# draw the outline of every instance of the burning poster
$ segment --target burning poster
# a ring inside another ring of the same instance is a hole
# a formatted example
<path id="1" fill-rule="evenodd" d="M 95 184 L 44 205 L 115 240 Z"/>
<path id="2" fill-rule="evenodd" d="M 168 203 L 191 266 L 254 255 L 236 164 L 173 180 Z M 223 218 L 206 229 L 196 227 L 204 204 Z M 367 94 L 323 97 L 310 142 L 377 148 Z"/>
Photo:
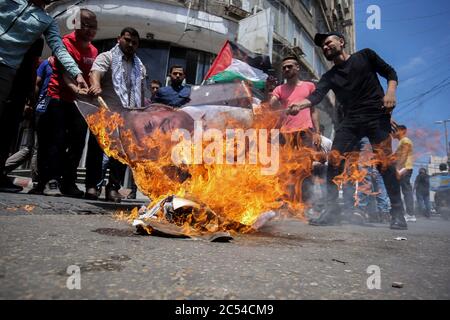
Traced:
<path id="1" fill-rule="evenodd" d="M 280 117 L 279 113 L 266 111 L 263 105 L 258 105 L 260 112 L 254 114 L 254 100 L 245 84 L 237 83 L 205 86 L 206 91 L 184 108 L 174 109 L 163 105 L 153 104 L 142 110 L 126 110 L 109 106 L 97 107 L 97 103 L 78 102 L 78 106 L 92 132 L 107 155 L 112 156 L 131 168 L 135 181 L 142 193 L 154 200 L 148 209 L 158 207 L 162 214 L 156 216 L 160 219 L 184 227 L 186 233 L 228 231 L 249 232 L 261 226 L 262 222 L 274 216 L 273 210 L 288 208 L 288 213 L 302 219 L 304 206 L 301 200 L 301 183 L 312 171 L 312 161 L 319 152 L 308 148 L 292 147 L 290 143 L 280 144 L 279 133 L 276 127 Z M 181 220 L 169 215 L 167 210 L 157 206 L 162 201 L 168 206 L 174 199 L 183 199 L 196 204 L 183 211 Z M 225 89 L 234 92 L 233 105 L 227 105 L 223 98 Z M 294 189 L 300 196 L 288 197 L 289 189 Z M 201 99 L 207 100 L 207 104 L 202 104 Z"/>

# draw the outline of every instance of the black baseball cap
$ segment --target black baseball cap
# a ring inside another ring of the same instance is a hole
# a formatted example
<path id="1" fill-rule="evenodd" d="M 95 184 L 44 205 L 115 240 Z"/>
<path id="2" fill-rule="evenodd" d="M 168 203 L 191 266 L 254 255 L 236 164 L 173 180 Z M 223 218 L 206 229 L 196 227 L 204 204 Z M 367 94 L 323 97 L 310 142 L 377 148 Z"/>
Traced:
<path id="1" fill-rule="evenodd" d="M 345 38 L 341 33 L 332 31 L 334 32 L 321 33 L 317 33 L 314 38 L 314 42 L 318 47 L 322 47 L 323 41 L 328 37 L 333 35 L 343 39 L 345 40 Z"/>

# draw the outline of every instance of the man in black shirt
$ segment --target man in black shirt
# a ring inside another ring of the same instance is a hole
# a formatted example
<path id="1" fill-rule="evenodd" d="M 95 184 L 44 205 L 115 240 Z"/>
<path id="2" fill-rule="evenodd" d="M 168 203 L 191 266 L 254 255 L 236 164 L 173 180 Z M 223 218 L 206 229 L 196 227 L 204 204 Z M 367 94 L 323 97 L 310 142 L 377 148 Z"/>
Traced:
<path id="1" fill-rule="evenodd" d="M 327 210 L 318 218 L 310 221 L 311 225 L 332 225 L 340 223 L 340 211 L 335 204 L 338 196 L 338 190 L 332 180 L 343 170 L 343 161 L 339 160 L 341 155 L 354 150 L 357 143 L 364 137 L 368 138 L 376 155 L 380 156 L 380 163 L 378 169 L 383 177 L 391 203 L 391 229 L 407 230 L 400 193 L 400 186 L 396 176 L 395 167 L 391 164 L 382 167 L 381 163 L 385 163 L 391 154 L 392 150 L 390 133 L 391 129 L 390 115 L 396 103 L 396 89 L 398 80 L 395 70 L 383 60 L 371 49 L 364 49 L 351 55 L 345 51 L 345 39 L 340 33 L 332 32 L 324 34 L 316 34 L 314 41 L 317 46 L 321 47 L 326 58 L 334 63 L 333 67 L 323 75 L 312 94 L 304 100 L 290 107 L 288 114 L 296 114 L 301 110 L 318 104 L 325 96 L 330 89 L 335 93 L 337 99 L 343 106 L 343 119 L 338 125 L 329 160 L 327 175 Z M 385 94 L 376 74 L 379 74 L 388 80 L 388 87 Z"/>
<path id="2" fill-rule="evenodd" d="M 425 217 L 430 218 L 431 214 L 430 197 L 430 177 L 427 173 L 426 168 L 420 168 L 419 173 L 415 180 L 414 184 L 414 188 L 416 192 L 416 197 L 419 209 Z"/>

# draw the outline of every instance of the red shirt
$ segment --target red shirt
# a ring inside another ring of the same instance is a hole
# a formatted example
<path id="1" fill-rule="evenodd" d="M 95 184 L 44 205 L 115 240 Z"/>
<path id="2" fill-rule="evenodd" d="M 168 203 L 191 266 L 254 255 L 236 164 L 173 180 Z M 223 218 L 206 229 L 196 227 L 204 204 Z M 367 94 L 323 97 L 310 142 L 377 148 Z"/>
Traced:
<path id="1" fill-rule="evenodd" d="M 315 89 L 315 85 L 311 82 L 301 81 L 294 87 L 292 87 L 287 84 L 283 84 L 276 87 L 273 92 L 273 96 L 277 97 L 281 103 L 283 108 L 287 109 L 289 105 L 300 102 L 311 94 Z M 311 112 L 310 108 L 301 110 L 296 116 L 289 115 L 285 118 L 282 124 L 281 128 L 281 132 L 294 132 L 304 130 L 310 128 L 314 128 L 311 116 Z"/>
<path id="2" fill-rule="evenodd" d="M 68 34 L 63 37 L 63 42 L 68 52 L 72 57 L 82 72 L 85 81 L 89 84 L 89 73 L 93 63 L 98 54 L 98 50 L 90 43 L 88 47 L 84 48 L 81 46 L 81 42 L 76 40 L 75 32 Z M 65 83 L 63 79 L 62 73 L 64 69 L 60 62 L 55 59 L 55 61 L 52 65 L 53 73 L 48 86 L 48 95 L 53 98 L 63 100 L 69 102 L 73 102 L 76 98 L 75 96 Z"/>

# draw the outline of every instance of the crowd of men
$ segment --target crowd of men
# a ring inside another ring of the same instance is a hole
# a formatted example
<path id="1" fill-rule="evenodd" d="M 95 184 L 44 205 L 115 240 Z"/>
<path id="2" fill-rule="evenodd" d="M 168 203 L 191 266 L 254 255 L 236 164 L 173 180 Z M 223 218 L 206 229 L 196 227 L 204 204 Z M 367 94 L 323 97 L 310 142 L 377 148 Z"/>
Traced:
<path id="1" fill-rule="evenodd" d="M 2 138 L 0 164 L 0 192 L 20 192 L 23 188 L 13 184 L 6 174 L 10 172 L 31 157 L 33 186 L 29 193 L 51 196 L 68 196 L 98 200 L 100 183 L 104 174 L 104 155 L 93 134 L 89 136 L 86 164 L 85 193 L 76 185 L 77 169 L 84 148 L 87 125 L 74 101 L 82 95 L 101 96 L 106 102 L 129 110 L 142 109 L 149 103 L 157 102 L 178 108 L 189 100 L 190 87 L 183 85 L 184 71 L 183 66 L 175 65 L 170 70 L 171 84 L 163 88 L 159 80 L 152 80 L 148 89 L 146 82 L 147 73 L 144 65 L 136 54 L 140 39 L 138 32 L 134 28 L 125 27 L 117 38 L 117 43 L 111 50 L 99 54 L 93 43 L 98 27 L 96 14 L 88 9 L 80 9 L 79 28 L 61 38 L 55 21 L 43 10 L 48 1 L 35 0 L 29 1 L 24 1 L 0 4 L 2 12 L 9 12 L 1 17 L 0 54 L 1 108 Z M 113 157 L 106 161 L 110 171 L 105 197 L 109 201 L 119 202 L 123 196 L 118 192 L 124 177 L 126 167 Z M 25 139 L 18 152 L 8 157 L 10 145 L 17 134 L 24 104 L 22 128 L 29 129 L 21 134 Z M 39 63 L 43 48 L 43 34 L 53 53 L 51 57 Z M 34 13 L 42 19 L 30 22 L 24 18 Z M 132 182 L 132 191 L 127 197 L 136 198 L 137 186 Z M 145 92 L 147 88 L 152 94 L 147 98 Z"/>
<path id="2" fill-rule="evenodd" d="M 77 169 L 84 148 L 87 126 L 74 101 L 81 96 L 101 96 L 106 102 L 127 110 L 143 109 L 149 103 L 159 103 L 178 108 L 189 102 L 190 88 L 184 84 L 185 73 L 182 66 L 176 65 L 169 69 L 170 85 L 163 87 L 158 80 L 153 80 L 147 89 L 147 70 L 137 55 L 140 38 L 138 32 L 131 27 L 124 28 L 118 36 L 116 45 L 108 51 L 99 54 L 93 43 L 98 27 L 95 12 L 81 8 L 79 28 L 61 38 L 55 22 L 44 10 L 46 0 L 19 0 L 0 4 L 0 123 L 2 140 L 0 154 L 0 192 L 20 192 L 22 188 L 13 184 L 6 174 L 31 156 L 34 187 L 28 193 L 56 196 L 62 195 L 98 199 L 106 162 L 110 171 L 105 196 L 108 201 L 119 202 L 123 197 L 119 192 L 127 168 L 115 158 L 105 158 L 102 150 L 93 135 L 89 137 L 86 164 L 85 193 L 76 185 Z M 286 109 L 279 122 L 283 143 L 290 143 L 294 147 L 322 148 L 327 151 L 325 206 L 319 216 L 310 220 L 310 224 L 319 226 L 340 224 L 343 217 L 340 207 L 336 205 L 339 190 L 333 180 L 344 170 L 344 161 L 341 156 L 349 152 L 360 151 L 363 139 L 370 145 L 379 165 L 369 168 L 366 180 L 372 187 L 370 194 L 376 195 L 377 221 L 389 219 L 391 229 L 407 229 L 406 220 L 414 221 L 413 189 L 411 185 L 413 144 L 407 136 L 407 127 L 393 124 L 391 114 L 396 104 L 397 73 L 373 50 L 365 49 L 352 54 L 346 53 L 344 36 L 336 32 L 315 35 L 314 43 L 322 49 L 325 57 L 335 65 L 316 83 L 300 80 L 300 64 L 296 56 L 288 56 L 283 59 L 281 67 L 285 82 L 274 89 L 270 97 L 270 106 L 273 110 Z M 333 91 L 342 108 L 341 118 L 337 124 L 333 142 L 323 136 L 323 129 L 319 123 L 319 111 L 315 107 L 329 91 Z M 419 207 L 426 217 L 430 215 L 429 194 L 429 176 L 421 169 L 414 186 Z M 10 145 L 17 133 L 22 111 L 24 118 L 21 127 L 27 133 L 19 151 L 8 158 Z M 351 200 L 356 191 L 360 198 L 358 209 L 368 211 L 370 198 L 358 190 L 352 189 L 343 197 Z M 311 176 L 303 181 L 302 201 L 312 205 L 311 188 L 314 180 Z M 42 34 L 53 53 L 52 57 L 37 64 L 43 48 Z M 396 154 L 397 161 L 385 164 L 392 154 L 392 136 L 400 141 Z M 379 74 L 388 81 L 388 89 L 384 91 L 378 79 Z M 136 198 L 137 187 L 133 182 L 129 198 Z M 32 13 L 40 18 L 30 21 L 25 18 Z M 151 97 L 147 98 L 145 91 L 151 91 Z M 296 198 L 294 190 L 291 200 Z"/>

